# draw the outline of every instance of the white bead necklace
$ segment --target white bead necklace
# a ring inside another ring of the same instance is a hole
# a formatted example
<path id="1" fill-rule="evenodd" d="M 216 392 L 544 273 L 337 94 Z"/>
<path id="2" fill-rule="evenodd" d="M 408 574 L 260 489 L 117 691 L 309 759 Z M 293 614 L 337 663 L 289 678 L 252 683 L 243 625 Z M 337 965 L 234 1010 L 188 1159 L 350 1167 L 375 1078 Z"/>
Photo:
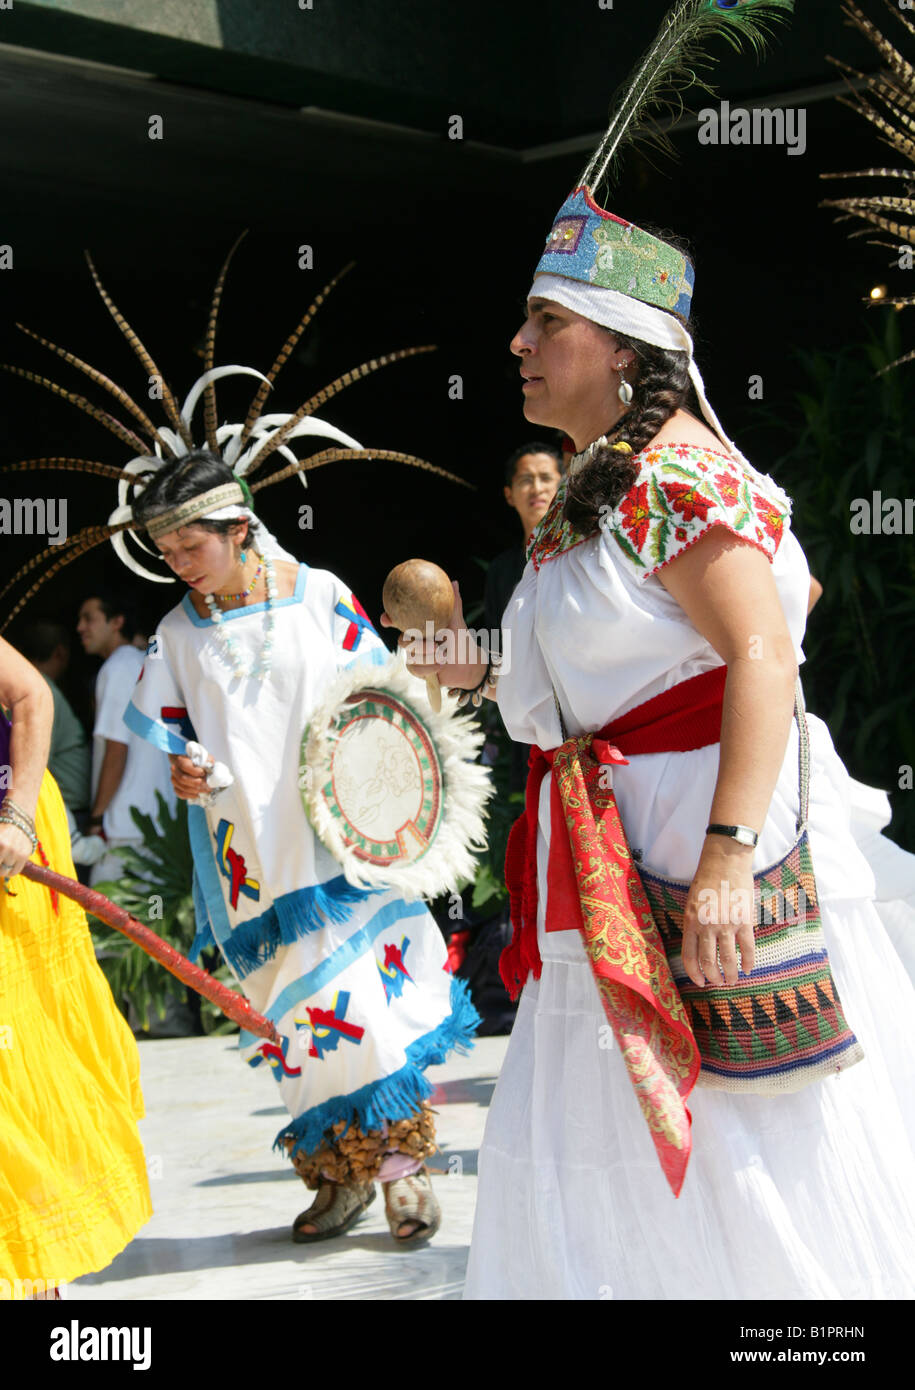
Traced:
<path id="1" fill-rule="evenodd" d="M 214 593 L 206 593 L 205 598 L 214 625 L 215 635 L 232 665 L 234 673 L 239 679 L 254 678 L 263 681 L 271 668 L 274 625 L 274 606 L 277 596 L 275 570 L 271 558 L 264 555 L 267 606 L 264 644 L 259 658 L 249 670 L 244 666 L 237 644 L 225 629 L 223 612 L 218 607 Z"/>

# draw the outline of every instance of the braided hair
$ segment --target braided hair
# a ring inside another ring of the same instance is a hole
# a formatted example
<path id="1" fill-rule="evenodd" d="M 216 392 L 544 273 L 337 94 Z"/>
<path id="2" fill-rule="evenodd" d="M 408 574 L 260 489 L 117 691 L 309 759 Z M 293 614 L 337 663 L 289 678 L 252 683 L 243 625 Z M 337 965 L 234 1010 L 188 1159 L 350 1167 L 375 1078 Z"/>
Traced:
<path id="1" fill-rule="evenodd" d="M 631 350 L 636 361 L 632 403 L 608 435 L 608 445 L 597 450 L 593 459 L 569 477 L 562 515 L 579 531 L 589 533 L 598 528 L 602 517 L 619 503 L 632 486 L 639 471 L 633 457 L 650 443 L 668 419 L 679 409 L 695 399 L 688 372 L 689 360 L 687 353 L 662 348 L 608 329 L 621 349 Z M 685 248 L 669 235 L 654 232 L 686 255 Z M 611 448 L 617 441 L 629 444 L 632 455 Z M 673 317 L 685 324 L 683 317 L 673 312 Z"/>

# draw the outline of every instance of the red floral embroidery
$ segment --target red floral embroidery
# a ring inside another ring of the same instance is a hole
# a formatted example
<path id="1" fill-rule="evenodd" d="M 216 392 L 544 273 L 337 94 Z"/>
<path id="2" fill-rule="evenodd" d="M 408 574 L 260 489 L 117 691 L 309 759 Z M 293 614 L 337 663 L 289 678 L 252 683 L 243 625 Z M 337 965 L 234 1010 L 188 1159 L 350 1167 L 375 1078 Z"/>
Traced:
<path id="1" fill-rule="evenodd" d="M 783 533 L 786 519 L 778 505 L 757 492 L 739 464 L 720 452 L 695 445 L 669 444 L 643 451 L 639 458 L 640 469 L 636 483 L 619 505 L 617 525 L 610 530 L 622 550 L 643 575 L 651 575 L 675 557 L 713 525 L 720 523 L 773 557 Z"/>
<path id="2" fill-rule="evenodd" d="M 729 506 L 735 506 L 739 499 L 739 480 L 731 474 L 726 473 L 714 474 L 714 479 L 723 501 Z"/>
<path id="3" fill-rule="evenodd" d="M 754 494 L 754 502 L 756 512 L 762 522 L 767 534 L 775 543 L 776 549 L 782 537 L 784 525 L 784 516 L 772 502 L 758 494 Z"/>
<path id="4" fill-rule="evenodd" d="M 682 513 L 683 521 L 690 521 L 697 517 L 703 522 L 707 520 L 709 510 L 714 504 L 711 499 L 702 495 L 696 484 L 661 482 L 661 489 L 670 501 L 674 510 Z"/>
<path id="5" fill-rule="evenodd" d="M 526 554 L 538 571 L 543 564 L 580 544 L 589 537 L 576 530 L 562 515 L 566 489 L 566 483 L 563 479 L 550 507 L 531 537 Z"/>
<path id="6" fill-rule="evenodd" d="M 643 482 L 630 490 L 620 505 L 620 513 L 633 544 L 638 551 L 642 549 L 650 527 L 652 514 L 648 498 L 648 482 Z"/>

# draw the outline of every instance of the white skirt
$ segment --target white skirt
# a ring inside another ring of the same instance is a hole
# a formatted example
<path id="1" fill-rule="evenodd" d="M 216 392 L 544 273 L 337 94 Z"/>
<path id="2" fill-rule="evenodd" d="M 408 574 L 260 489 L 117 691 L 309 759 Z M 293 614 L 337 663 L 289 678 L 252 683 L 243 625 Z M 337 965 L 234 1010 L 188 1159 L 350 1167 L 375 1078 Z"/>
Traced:
<path id="1" fill-rule="evenodd" d="M 891 1299 L 915 1295 L 915 994 L 871 901 L 861 899 L 822 906 L 823 922 L 835 978 L 847 1017 L 865 1050 L 865 1060 L 841 1074 L 784 1097 L 739 1096 L 697 1087 L 691 1095 L 693 1149 L 681 1197 L 674 1198 L 664 1178 L 621 1057 L 609 1031 L 578 931 L 539 933 L 543 972 L 526 985 L 487 1122 L 480 1158 L 478 1196 L 465 1296 L 472 1299 Z"/>

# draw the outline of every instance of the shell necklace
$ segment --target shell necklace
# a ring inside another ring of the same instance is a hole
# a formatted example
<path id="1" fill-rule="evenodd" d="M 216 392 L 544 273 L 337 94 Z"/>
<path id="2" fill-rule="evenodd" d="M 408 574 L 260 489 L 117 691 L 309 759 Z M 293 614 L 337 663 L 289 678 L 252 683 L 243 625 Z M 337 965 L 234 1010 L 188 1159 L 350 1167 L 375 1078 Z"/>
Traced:
<path id="1" fill-rule="evenodd" d="M 270 557 L 264 556 L 266 579 L 267 606 L 264 644 L 259 658 L 249 670 L 244 664 L 237 645 L 225 628 L 224 616 L 217 604 L 214 593 L 206 593 L 205 598 L 213 622 L 216 639 L 231 663 L 235 676 L 241 679 L 254 678 L 263 681 L 269 673 L 272 662 L 272 648 L 275 617 L 274 606 L 277 596 L 275 569 Z M 242 595 L 222 596 L 236 598 L 246 596 L 253 591 L 254 584 Z"/>

